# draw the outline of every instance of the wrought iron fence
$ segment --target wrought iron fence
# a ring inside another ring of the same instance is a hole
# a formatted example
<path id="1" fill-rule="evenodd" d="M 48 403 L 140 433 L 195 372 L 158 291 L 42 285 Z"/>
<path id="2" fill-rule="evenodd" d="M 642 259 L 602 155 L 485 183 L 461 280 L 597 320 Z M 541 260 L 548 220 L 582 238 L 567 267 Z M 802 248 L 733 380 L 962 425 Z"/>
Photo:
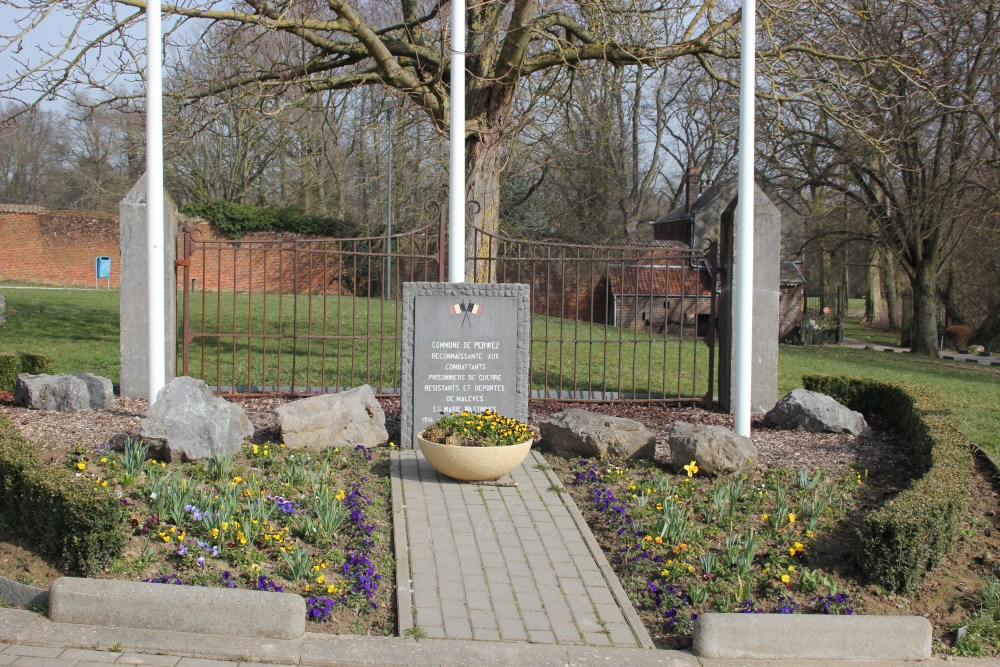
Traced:
<path id="1" fill-rule="evenodd" d="M 443 281 L 444 224 L 440 223 L 388 238 L 231 240 L 212 238 L 193 230 L 185 231 L 182 258 L 182 334 L 181 365 L 184 374 L 200 377 L 223 392 L 273 392 L 297 395 L 323 393 L 369 383 L 379 395 L 397 395 L 401 384 L 401 285 L 409 281 Z M 712 254 L 665 245 L 587 246 L 511 239 L 475 230 L 473 247 L 490 247 L 493 255 L 486 259 L 469 258 L 470 275 L 490 274 L 495 281 L 529 283 L 532 295 L 531 371 L 533 396 L 574 401 L 624 400 L 671 401 L 699 400 L 714 390 L 715 269 Z"/>

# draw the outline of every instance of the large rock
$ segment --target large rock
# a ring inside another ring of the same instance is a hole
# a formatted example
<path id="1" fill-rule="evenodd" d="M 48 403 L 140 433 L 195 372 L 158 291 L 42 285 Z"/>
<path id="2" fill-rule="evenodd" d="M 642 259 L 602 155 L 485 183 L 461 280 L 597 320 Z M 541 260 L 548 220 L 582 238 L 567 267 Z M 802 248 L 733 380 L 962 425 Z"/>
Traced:
<path id="1" fill-rule="evenodd" d="M 726 476 L 740 475 L 752 470 L 759 455 L 756 446 L 750 438 L 738 435 L 724 427 L 713 425 L 697 425 L 679 421 L 674 423 L 669 436 L 672 463 L 675 469 L 679 471 L 692 461 L 696 461 L 700 474 Z"/>
<path id="2" fill-rule="evenodd" d="M 552 415 L 540 425 L 540 434 L 545 446 L 565 454 L 588 456 L 598 456 L 609 454 L 628 459 L 644 458 L 653 459 L 655 447 L 655 436 L 641 423 L 631 419 L 609 416 L 578 409 L 570 409 Z"/>
<path id="3" fill-rule="evenodd" d="M 868 433 L 869 429 L 864 417 L 859 413 L 851 410 L 828 395 L 799 388 L 794 390 L 784 397 L 765 415 L 764 422 L 766 426 L 788 429 L 799 429 L 811 432 L 849 433 L 859 435 Z"/>
<path id="4" fill-rule="evenodd" d="M 322 450 L 333 447 L 373 446 L 383 444 L 389 440 L 385 424 L 385 415 L 370 386 L 363 385 L 347 391 L 311 397 L 284 404 L 276 409 L 283 443 L 290 448 Z"/>
<path id="5" fill-rule="evenodd" d="M 43 374 L 35 375 L 23 373 L 18 375 L 14 395 L 15 404 L 31 409 L 52 410 L 67 412 L 89 409 L 99 409 L 112 406 L 114 402 L 113 386 L 110 379 L 88 373 L 72 375 L 55 375 Z"/>
<path id="6" fill-rule="evenodd" d="M 254 430 L 242 406 L 227 401 L 214 395 L 204 381 L 181 375 L 161 389 L 141 424 L 140 435 L 154 445 L 159 444 L 162 456 L 169 460 L 189 461 L 233 455 L 238 452 L 244 440 L 252 436 Z"/>

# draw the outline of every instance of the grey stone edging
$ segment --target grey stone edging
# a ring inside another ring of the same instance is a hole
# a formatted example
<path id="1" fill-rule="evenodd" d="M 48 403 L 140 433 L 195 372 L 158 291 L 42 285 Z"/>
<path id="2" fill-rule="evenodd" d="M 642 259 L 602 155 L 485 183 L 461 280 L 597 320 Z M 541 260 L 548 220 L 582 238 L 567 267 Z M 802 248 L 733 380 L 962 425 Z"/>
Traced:
<path id="1" fill-rule="evenodd" d="M 23 608 L 38 605 L 46 605 L 48 602 L 48 590 L 29 585 L 23 584 L 7 578 L 0 576 L 0 598 L 4 599 L 14 607 Z"/>
<path id="2" fill-rule="evenodd" d="M 641 619 L 637 613 L 604 553 L 568 491 L 558 494 L 574 521 L 597 564 L 601 572 L 641 647 L 652 650 L 655 646 Z M 554 486 L 561 487 L 561 482 L 538 450 L 532 450 L 532 456 L 542 467 L 540 469 Z"/>
<path id="3" fill-rule="evenodd" d="M 402 463 L 399 451 L 393 451 L 390 455 L 390 472 L 392 519 L 393 523 L 393 539 L 395 562 L 397 613 L 397 633 L 401 636 L 413 629 L 415 623 L 413 615 L 415 609 L 410 574 L 410 553 L 408 537 L 404 516 L 404 501 L 402 487 Z"/>
<path id="4" fill-rule="evenodd" d="M 50 588 L 48 611 L 50 620 L 59 623 L 111 626 L 217 635 L 276 639 L 297 639 L 305 635 L 306 605 L 302 597 L 293 593 L 255 591 L 242 589 L 209 588 L 117 580 L 64 577 L 55 581 Z"/>
<path id="5" fill-rule="evenodd" d="M 926 618 L 915 616 L 872 616 L 856 615 L 707 613 L 700 616 L 694 626 L 693 653 L 699 657 L 715 659 L 785 660 L 808 656 L 812 659 L 881 661 L 886 660 L 923 660 L 932 656 L 932 625 Z"/>

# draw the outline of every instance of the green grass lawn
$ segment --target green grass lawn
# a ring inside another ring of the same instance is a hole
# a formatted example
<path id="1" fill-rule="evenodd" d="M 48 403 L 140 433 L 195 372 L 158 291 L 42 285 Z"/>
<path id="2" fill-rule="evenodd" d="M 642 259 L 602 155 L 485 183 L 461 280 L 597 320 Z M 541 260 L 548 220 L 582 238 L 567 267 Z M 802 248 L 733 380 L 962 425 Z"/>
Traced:
<path id="1" fill-rule="evenodd" d="M 779 355 L 779 395 L 801 386 L 802 375 L 815 373 L 871 377 L 924 386 L 935 393 L 957 418 L 965 435 L 989 453 L 994 461 L 1000 462 L 1000 369 L 974 364 L 967 364 L 941 360 L 915 355 L 827 346 L 818 347 L 782 346 Z"/>
<path id="2" fill-rule="evenodd" d="M 399 302 L 342 296 L 207 294 L 191 300 L 189 318 L 195 334 L 189 352 L 189 374 L 221 387 L 259 386 L 329 388 L 369 384 L 375 387 L 400 387 L 401 358 L 397 347 L 401 322 Z M 708 348 L 702 343 L 604 325 L 539 316 L 532 317 L 531 388 L 559 392 L 614 392 L 618 394 L 659 394 L 701 397 L 708 389 Z"/>
<path id="3" fill-rule="evenodd" d="M 192 303 L 192 321 L 200 324 L 204 314 L 208 335 L 193 342 L 190 374 L 201 377 L 201 368 L 209 384 L 325 386 L 354 386 L 363 382 L 382 387 L 398 387 L 399 360 L 396 344 L 399 321 L 395 302 L 344 297 L 299 297 L 297 304 L 289 295 L 251 302 L 243 295 L 229 295 Z M 533 317 L 532 385 L 566 391 L 664 392 L 671 395 L 698 396 L 707 391 L 707 347 L 700 343 L 666 340 L 661 336 L 572 321 L 537 316 Z M 929 387 L 955 413 L 966 435 L 1000 462 L 1000 369 L 898 354 L 833 347 L 782 346 L 779 359 L 779 390 L 782 394 L 800 385 L 803 374 L 820 373 L 877 377 Z M 54 359 L 53 372 L 92 372 L 119 381 L 118 322 L 118 291 L 98 290 L 5 289 L 8 322 L 0 327 L 0 351 L 45 353 Z M 313 328 L 293 345 L 273 337 L 277 332 L 304 331 L 312 313 Z M 217 354 L 223 363 L 217 368 L 213 361 Z"/>
<path id="4" fill-rule="evenodd" d="M 5 296 L 7 321 L 0 326 L 0 352 L 21 352 L 46 354 L 53 358 L 53 372 L 62 373 L 92 372 L 118 382 L 120 365 L 118 328 L 119 324 L 118 309 L 119 294 L 117 290 L 82 290 L 2 288 L 0 292 Z"/>

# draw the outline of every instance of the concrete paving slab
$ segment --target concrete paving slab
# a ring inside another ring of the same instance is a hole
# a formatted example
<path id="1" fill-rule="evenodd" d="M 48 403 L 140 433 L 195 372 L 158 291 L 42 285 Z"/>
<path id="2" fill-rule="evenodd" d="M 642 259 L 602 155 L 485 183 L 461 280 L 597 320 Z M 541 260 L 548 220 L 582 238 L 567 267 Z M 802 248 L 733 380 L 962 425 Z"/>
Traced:
<path id="1" fill-rule="evenodd" d="M 442 605 L 444 638 L 471 639 L 477 630 L 498 629 L 500 639 L 541 643 L 587 643 L 587 635 L 602 634 L 601 644 L 611 642 L 617 645 L 652 648 L 652 642 L 569 495 L 552 491 L 557 482 L 547 474 L 544 458 L 536 451 L 510 476 L 515 486 L 474 485 L 439 476 L 418 451 L 406 450 L 392 453 L 392 487 L 395 525 L 407 528 L 395 531 L 397 551 L 404 556 L 397 560 L 397 580 L 409 583 L 407 595 L 399 595 L 401 632 L 407 632 L 416 620 L 433 617 L 433 607 Z M 587 587 L 571 565 L 579 561 L 589 566 L 588 584 L 602 590 L 610 603 L 601 610 L 616 629 L 613 634 L 591 632 L 599 613 L 585 594 Z M 433 560 L 434 568 L 417 564 Z"/>

